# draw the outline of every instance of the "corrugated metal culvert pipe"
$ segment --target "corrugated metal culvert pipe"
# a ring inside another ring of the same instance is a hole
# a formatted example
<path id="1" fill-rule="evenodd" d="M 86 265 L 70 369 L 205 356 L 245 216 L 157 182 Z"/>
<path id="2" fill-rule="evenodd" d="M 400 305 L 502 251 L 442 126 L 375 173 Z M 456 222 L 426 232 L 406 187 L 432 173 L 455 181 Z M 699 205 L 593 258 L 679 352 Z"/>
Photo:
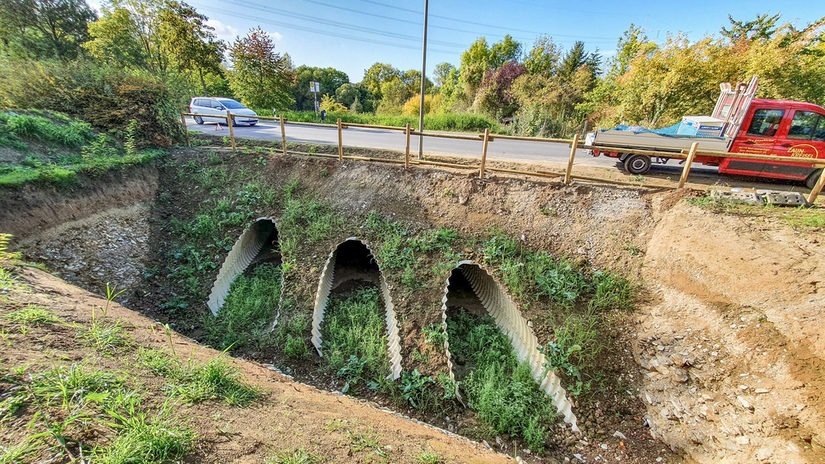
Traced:
<path id="1" fill-rule="evenodd" d="M 538 349 L 539 344 L 535 335 L 513 301 L 506 293 L 501 285 L 485 270 L 478 264 L 468 261 L 461 261 L 457 269 L 469 283 L 473 291 L 480 301 L 486 311 L 495 321 L 496 326 L 510 339 L 519 361 L 528 363 L 534 380 L 548 396 L 559 413 L 564 417 L 564 421 L 571 426 L 572 430 L 578 432 L 577 420 L 572 410 L 572 406 L 558 378 L 552 370 L 545 372 L 546 357 Z M 447 334 L 447 307 L 450 279 L 448 279 L 442 300 L 442 330 Z M 449 339 L 445 335 L 445 349 L 450 377 L 455 380 L 453 365 L 449 349 Z"/>
<path id="2" fill-rule="evenodd" d="M 371 281 L 379 286 L 385 311 L 389 360 L 392 380 L 400 377 L 402 368 L 401 363 L 400 336 L 394 307 L 386 280 L 366 243 L 355 238 L 349 238 L 340 244 L 336 248 L 329 256 L 322 271 L 316 295 L 312 321 L 311 340 L 319 355 L 323 356 L 322 349 L 322 338 L 321 329 L 330 294 L 332 290 L 349 281 L 359 279 Z M 372 268 L 371 272 L 365 268 Z"/>
<path id="3" fill-rule="evenodd" d="M 217 316 L 218 312 L 222 306 L 234 280 L 251 266 L 259 262 L 276 260 L 279 264 L 281 259 L 278 241 L 278 230 L 274 220 L 263 216 L 254 222 L 240 236 L 228 254 L 223 263 L 211 290 L 207 304 L 213 315 Z"/>

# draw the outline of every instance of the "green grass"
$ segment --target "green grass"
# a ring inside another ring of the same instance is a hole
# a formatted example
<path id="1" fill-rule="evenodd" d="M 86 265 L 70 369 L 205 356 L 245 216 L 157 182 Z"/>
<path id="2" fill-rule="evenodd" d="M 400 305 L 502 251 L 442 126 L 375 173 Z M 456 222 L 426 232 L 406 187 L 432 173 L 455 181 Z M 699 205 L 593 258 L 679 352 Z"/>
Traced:
<path id="1" fill-rule="evenodd" d="M 7 320 L 20 324 L 34 326 L 59 322 L 59 319 L 51 313 L 49 309 L 43 306 L 34 304 L 27 304 L 26 307 L 4 315 Z"/>
<path id="2" fill-rule="evenodd" d="M 274 456 L 266 461 L 267 464 L 319 464 L 325 462 L 325 458 L 320 456 L 314 455 L 308 452 L 303 448 L 290 451 L 279 451 L 274 454 Z"/>
<path id="3" fill-rule="evenodd" d="M 191 403 L 198 403 L 209 400 L 218 400 L 234 406 L 246 406 L 259 398 L 260 394 L 257 389 L 245 383 L 240 369 L 230 364 L 223 355 L 214 358 L 205 363 L 201 364 L 192 361 L 182 362 L 176 357 L 158 350 L 141 348 L 138 352 L 138 363 L 155 374 L 171 379 L 168 387 L 172 394 L 176 395 Z"/>
<path id="4" fill-rule="evenodd" d="M 269 324 L 275 316 L 281 289 L 282 279 L 280 267 L 272 263 L 262 263 L 254 268 L 249 275 L 239 275 L 233 283 L 221 309 L 215 318 L 210 314 L 205 315 L 204 326 L 207 332 L 207 340 L 213 346 L 221 350 L 230 349 L 238 349 L 248 347 L 260 348 L 271 342 Z"/>
<path id="5" fill-rule="evenodd" d="M 345 380 L 344 393 L 355 387 L 363 381 L 376 388 L 390 374 L 386 343 L 387 339 L 381 297 L 377 288 L 360 289 L 353 294 L 345 297 L 334 295 L 330 298 L 321 330 L 323 343 L 322 350 L 328 370 Z"/>
<path id="6" fill-rule="evenodd" d="M 26 114 L 19 114 L 9 111 L 0 113 L 0 146 L 8 147 L 24 156 L 18 163 L 0 164 L 0 187 L 17 187 L 29 182 L 35 182 L 65 186 L 74 186 L 79 184 L 78 173 L 98 174 L 116 167 L 145 164 L 166 155 L 164 151 L 155 149 L 137 150 L 129 142 L 123 148 L 112 138 L 104 134 L 95 134 L 88 123 L 70 119 L 57 113 L 45 113 L 48 117 Z M 35 146 L 35 141 L 42 145 Z"/>
<path id="7" fill-rule="evenodd" d="M 142 407 L 140 397 L 132 392 L 125 394 L 121 393 L 104 409 L 109 417 L 108 423 L 116 430 L 117 434 L 108 446 L 95 448 L 92 453 L 93 462 L 104 464 L 122 464 L 137 463 L 158 464 L 179 461 L 191 451 L 196 435 L 180 423 L 182 422 L 172 415 L 172 405 L 167 402 L 154 414 L 150 414 Z"/>
<path id="8" fill-rule="evenodd" d="M 451 353 L 455 356 L 465 359 L 470 370 L 464 379 L 459 379 L 459 386 L 466 394 L 469 407 L 477 412 L 482 422 L 488 426 L 491 434 L 505 434 L 522 438 L 533 452 L 539 453 L 544 450 L 547 433 L 557 420 L 557 416 L 550 400 L 538 387 L 531 375 L 529 367 L 526 363 L 519 363 L 509 341 L 490 317 L 480 317 L 463 311 L 447 319 Z"/>
<path id="9" fill-rule="evenodd" d="M 433 451 L 422 451 L 417 457 L 418 463 L 423 464 L 443 464 L 447 461 L 437 453 Z"/>
<path id="10" fill-rule="evenodd" d="M 506 129 L 495 121 L 483 115 L 458 113 L 447 113 L 445 114 L 425 115 L 424 125 L 425 131 L 449 131 L 472 132 L 483 132 L 485 128 L 489 128 L 493 133 L 508 133 Z M 332 125 L 336 123 L 337 118 L 341 118 L 343 122 L 363 124 L 384 125 L 402 127 L 409 122 L 412 128 L 416 128 L 418 124 L 418 116 L 387 115 L 364 113 L 328 113 L 326 122 Z M 283 115 L 287 120 L 305 122 L 316 122 L 316 116 L 314 112 L 308 111 L 286 111 L 279 115 Z M 264 116 L 272 116 L 272 109 L 256 109 L 257 114 Z"/>
<path id="11" fill-rule="evenodd" d="M 87 346 L 94 348 L 103 354 L 112 355 L 116 353 L 128 345 L 128 339 L 121 319 L 111 319 L 104 317 L 99 319 L 94 318 L 88 327 L 83 328 L 77 335 L 81 342 Z"/>
<path id="12" fill-rule="evenodd" d="M 76 364 L 67 367 L 61 366 L 50 369 L 34 377 L 29 388 L 32 395 L 40 401 L 47 405 L 59 404 L 62 409 L 67 409 L 73 404 L 82 403 L 89 395 L 105 393 L 122 388 L 126 382 L 123 375 L 108 371 L 102 371 Z"/>

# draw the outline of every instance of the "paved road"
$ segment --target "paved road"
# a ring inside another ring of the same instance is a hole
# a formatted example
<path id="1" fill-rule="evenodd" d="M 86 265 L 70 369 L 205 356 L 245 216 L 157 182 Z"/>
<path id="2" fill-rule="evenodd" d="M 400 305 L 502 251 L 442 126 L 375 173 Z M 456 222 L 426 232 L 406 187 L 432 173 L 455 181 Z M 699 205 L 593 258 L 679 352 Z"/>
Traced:
<path id="1" fill-rule="evenodd" d="M 569 146 L 559 143 L 546 143 L 500 139 L 489 142 L 487 159 L 505 161 L 527 161 L 566 165 L 569 155 Z M 716 168 L 694 163 L 691 172 L 690 182 L 713 184 L 803 191 L 804 187 L 797 184 L 771 180 L 719 175 Z M 345 146 L 403 151 L 405 146 L 405 135 L 402 131 L 356 128 L 343 130 L 343 142 Z M 482 141 L 424 137 L 424 154 L 453 155 L 481 158 Z M 338 144 L 337 127 L 302 126 L 286 124 L 286 137 L 288 142 L 334 145 Z M 234 128 L 235 136 L 260 140 L 281 141 L 280 126 L 277 122 L 261 121 L 255 127 L 239 126 Z M 590 156 L 583 150 L 578 150 L 573 165 L 616 169 L 617 162 L 615 158 Z M 672 160 L 669 165 L 655 165 L 647 177 L 678 179 L 682 167 L 677 160 Z M 186 121 L 189 128 L 215 134 L 216 123 L 198 125 L 190 118 Z M 412 135 L 410 151 L 417 154 L 419 137 Z M 228 135 L 228 129 L 223 125 L 220 135 Z"/>

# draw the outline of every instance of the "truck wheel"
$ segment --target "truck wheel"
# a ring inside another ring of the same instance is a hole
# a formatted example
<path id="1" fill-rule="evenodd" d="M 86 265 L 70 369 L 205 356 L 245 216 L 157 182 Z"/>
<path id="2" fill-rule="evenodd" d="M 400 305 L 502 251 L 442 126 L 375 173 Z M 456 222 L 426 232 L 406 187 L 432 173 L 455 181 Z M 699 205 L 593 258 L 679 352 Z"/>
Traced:
<path id="1" fill-rule="evenodd" d="M 807 178 L 805 182 L 806 187 L 812 190 L 819 179 L 820 175 L 822 175 L 823 169 L 817 169 L 812 172 Z"/>
<path id="2" fill-rule="evenodd" d="M 650 169 L 652 162 L 649 156 L 637 154 L 633 154 L 624 159 L 624 166 L 627 171 L 635 175 L 642 175 L 647 173 Z"/>

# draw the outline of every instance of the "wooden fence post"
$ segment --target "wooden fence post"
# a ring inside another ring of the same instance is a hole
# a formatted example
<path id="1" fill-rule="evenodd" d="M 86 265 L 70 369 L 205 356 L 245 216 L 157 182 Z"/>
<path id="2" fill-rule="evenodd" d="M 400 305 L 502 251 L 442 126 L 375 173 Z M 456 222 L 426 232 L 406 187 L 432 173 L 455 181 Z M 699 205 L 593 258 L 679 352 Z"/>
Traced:
<path id="1" fill-rule="evenodd" d="M 234 126 L 230 111 L 231 110 L 226 110 L 226 114 L 227 124 L 229 128 L 232 148 L 234 150 L 236 149 L 236 145 L 234 135 L 234 130 L 233 126 Z"/>
<path id="2" fill-rule="evenodd" d="M 807 201 L 812 205 L 814 204 L 819 194 L 822 190 L 825 185 L 825 168 L 823 168 L 821 172 L 818 180 L 814 187 L 810 193 Z"/>
<path id="3" fill-rule="evenodd" d="M 482 156 L 480 170 L 479 174 L 479 178 L 484 178 L 485 169 L 487 153 L 488 149 L 489 137 L 489 128 L 485 128 L 484 136 L 483 139 L 483 143 Z"/>
<path id="4" fill-rule="evenodd" d="M 189 137 L 187 125 L 184 114 L 185 113 L 181 112 L 181 119 L 185 135 L 185 138 L 187 147 L 191 146 L 190 143 L 190 139 Z"/>
<path id="5" fill-rule="evenodd" d="M 339 161 L 343 161 L 343 156 L 342 133 L 342 123 L 341 118 L 337 118 L 338 141 L 338 147 Z"/>
<path id="6" fill-rule="evenodd" d="M 405 162 L 405 169 L 409 169 L 410 153 L 410 139 L 411 131 L 409 122 L 407 122 L 405 128 L 406 139 Z"/>
<path id="7" fill-rule="evenodd" d="M 282 139 L 282 150 L 284 155 L 287 155 L 287 149 L 285 133 L 285 119 L 283 115 L 280 118 L 280 123 Z"/>
<path id="8" fill-rule="evenodd" d="M 683 169 L 677 189 L 682 189 L 684 186 L 687 180 L 691 166 L 695 157 L 698 146 L 698 142 L 692 143 L 687 157 Z"/>
<path id="9" fill-rule="evenodd" d="M 571 181 L 572 173 L 572 169 L 577 148 L 579 136 L 577 132 L 573 138 L 571 145 L 571 149 L 567 167 L 564 179 L 564 184 L 569 184 Z"/>

